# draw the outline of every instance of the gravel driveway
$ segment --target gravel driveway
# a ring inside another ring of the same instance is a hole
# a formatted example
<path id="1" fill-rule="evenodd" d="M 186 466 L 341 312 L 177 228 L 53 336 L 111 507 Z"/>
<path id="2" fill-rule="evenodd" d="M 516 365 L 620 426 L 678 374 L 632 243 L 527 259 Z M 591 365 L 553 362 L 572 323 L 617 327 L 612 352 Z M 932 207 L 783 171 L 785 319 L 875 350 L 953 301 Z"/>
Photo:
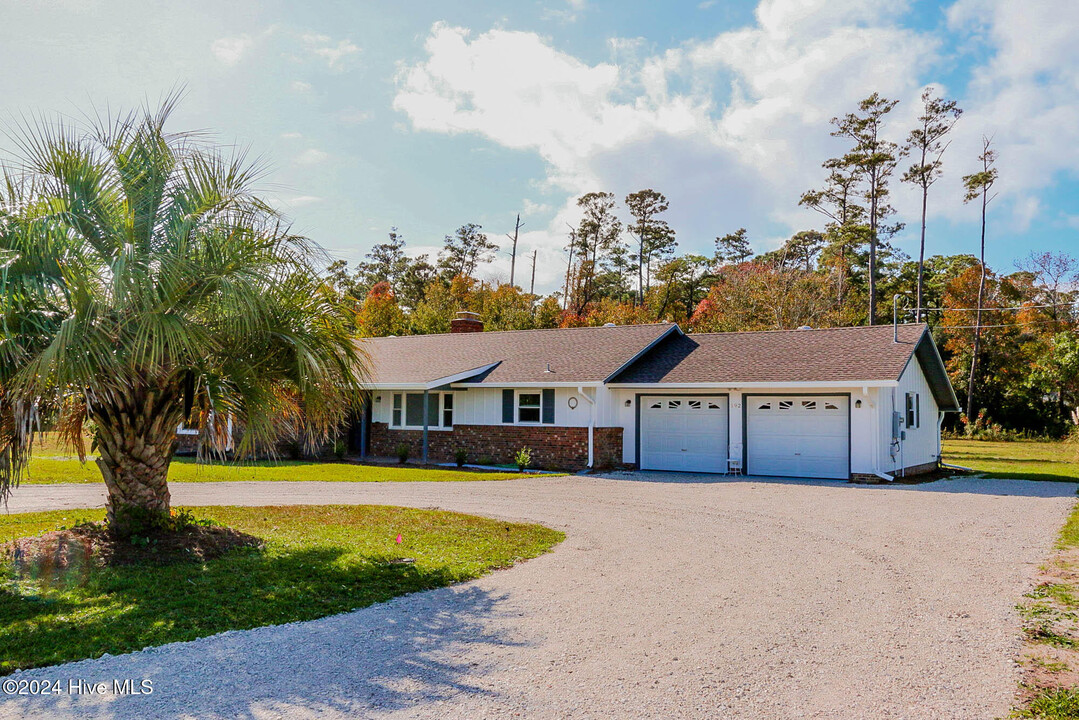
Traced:
<path id="1" fill-rule="evenodd" d="M 717 481 L 707 477 L 642 473 L 604 477 L 535 477 L 518 481 L 474 483 L 210 483 L 172 486 L 176 504 L 382 503 L 441 508 L 547 524 L 565 531 L 568 539 L 551 554 L 462 585 L 403 597 L 379 606 L 311 622 L 232 633 L 137 653 L 21 673 L 17 678 L 102 680 L 150 678 L 153 695 L 0 699 L 2 717 L 439 718 L 992 718 L 1006 714 L 1016 683 L 1017 618 L 1013 609 L 1075 500 L 1076 485 L 959 479 L 918 486 L 875 487 L 792 481 Z M 101 489 L 95 486 L 26 485 L 15 492 L 10 512 L 101 504 Z"/>

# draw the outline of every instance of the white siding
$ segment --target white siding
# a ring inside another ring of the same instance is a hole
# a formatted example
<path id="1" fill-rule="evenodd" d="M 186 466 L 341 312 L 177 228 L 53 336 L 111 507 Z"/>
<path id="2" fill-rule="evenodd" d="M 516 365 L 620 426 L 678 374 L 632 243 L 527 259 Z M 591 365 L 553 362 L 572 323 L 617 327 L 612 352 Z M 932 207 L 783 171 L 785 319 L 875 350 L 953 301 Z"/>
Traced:
<path id="1" fill-rule="evenodd" d="M 935 461 L 939 451 L 937 431 L 937 407 L 917 360 L 913 358 L 896 388 L 864 388 L 857 386 L 815 387 L 805 392 L 816 394 L 850 394 L 851 473 L 894 472 L 898 469 Z M 748 394 L 798 395 L 796 388 L 755 388 L 748 390 L 686 388 L 682 389 L 658 386 L 653 390 L 634 388 L 585 387 L 589 396 L 595 393 L 595 427 L 621 427 L 623 431 L 623 463 L 636 463 L 636 418 L 638 394 L 726 394 L 729 398 L 729 453 L 740 456 L 743 448 L 743 395 Z M 483 387 L 454 392 L 455 424 L 501 425 L 502 388 Z M 555 388 L 555 425 L 585 428 L 589 424 L 592 408 L 579 389 L 574 387 Z M 916 392 L 920 395 L 921 427 L 905 428 L 908 438 L 901 444 L 902 464 L 898 451 L 894 459 L 889 451 L 891 436 L 891 417 L 894 397 L 895 409 L 902 412 L 905 392 Z M 393 390 L 378 390 L 373 394 L 382 401 L 374 403 L 373 421 L 390 423 Z M 568 407 L 571 396 L 577 399 L 575 410 Z"/>
<path id="2" fill-rule="evenodd" d="M 939 457 L 938 407 L 917 358 L 912 357 L 894 389 L 883 389 L 880 413 L 881 469 L 890 474 L 905 468 L 935 462 Z M 905 421 L 905 397 L 907 393 L 917 394 L 920 407 L 920 424 L 916 427 L 907 427 Z M 901 417 L 900 431 L 905 433 L 905 439 L 900 441 L 893 451 L 892 440 L 892 412 L 899 412 Z"/>
<path id="3" fill-rule="evenodd" d="M 619 426 L 623 428 L 623 463 L 636 462 L 636 394 L 671 394 L 698 395 L 708 393 L 729 395 L 729 453 L 741 457 L 743 446 L 743 426 L 742 407 L 744 394 L 798 394 L 790 388 L 754 388 L 751 392 L 718 388 L 714 390 L 667 388 L 660 386 L 654 390 L 614 388 L 606 392 L 607 398 L 599 403 L 600 410 L 596 426 Z M 855 473 L 870 473 L 874 471 L 874 456 L 877 446 L 873 439 L 878 388 L 867 388 L 864 394 L 862 387 L 838 387 L 826 389 L 814 388 L 806 392 L 851 394 L 851 471 Z"/>
<path id="4" fill-rule="evenodd" d="M 454 424 L 502 425 L 502 388 L 484 387 L 453 391 L 454 399 Z M 589 425 L 589 404 L 576 388 L 555 388 L 555 425 L 583 427 Z M 376 399 L 373 412 L 373 422 L 389 423 L 391 418 L 392 396 L 395 392 L 423 392 L 415 390 L 381 390 L 373 392 Z M 569 407 L 569 399 L 572 395 L 577 398 L 577 406 L 574 410 Z M 541 392 L 541 388 L 516 388 L 520 392 Z M 596 426 L 603 425 L 597 421 Z"/>

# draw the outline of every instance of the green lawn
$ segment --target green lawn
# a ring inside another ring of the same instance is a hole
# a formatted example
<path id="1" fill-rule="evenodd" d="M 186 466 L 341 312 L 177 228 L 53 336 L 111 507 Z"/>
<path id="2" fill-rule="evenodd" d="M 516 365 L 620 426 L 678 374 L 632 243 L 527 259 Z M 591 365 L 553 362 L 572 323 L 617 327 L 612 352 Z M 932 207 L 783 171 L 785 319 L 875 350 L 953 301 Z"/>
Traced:
<path id="1" fill-rule="evenodd" d="M 474 471 L 466 469 L 421 467 L 413 465 L 363 465 L 341 462 L 295 460 L 262 461 L 250 463 L 196 463 L 192 457 L 176 457 L 171 464 L 168 479 L 173 482 L 268 481 L 384 482 L 435 481 L 476 481 L 503 480 L 521 477 L 517 472 Z M 27 478 L 22 481 L 33 484 L 77 483 L 99 483 L 103 480 L 92 455 L 85 464 L 80 463 L 70 450 L 60 444 L 55 433 L 49 432 L 36 438 Z M 86 448 L 90 449 L 90 438 L 86 438 Z"/>
<path id="2" fill-rule="evenodd" d="M 4 564 L 0 600 L 0 675 L 14 670 L 131 651 L 175 641 L 189 640 L 233 629 L 241 629 L 313 619 L 377 603 L 399 595 L 460 582 L 541 554 L 562 540 L 565 534 L 537 525 L 511 523 L 454 513 L 380 506 L 247 507 L 195 507 L 194 514 L 266 539 L 265 550 L 238 550 L 205 563 L 97 568 L 48 580 L 17 578 L 9 561 Z M 103 517 L 100 509 L 0 515 L 0 543 Z M 392 559 L 413 558 L 414 564 L 396 564 Z M 394 541 L 399 532 L 404 542 Z"/>
<path id="3" fill-rule="evenodd" d="M 1034 718 L 1040 720 L 1065 720 L 1079 718 L 1079 688 L 1075 684 L 1075 674 L 1079 664 L 1079 551 L 1079 503 L 1072 510 L 1058 537 L 1054 554 L 1041 569 L 1037 587 L 1026 595 L 1017 608 L 1023 620 L 1027 646 L 1021 660 L 1025 670 L 1025 679 L 1021 694 L 1022 702 L 1011 715 L 1017 718 Z"/>
<path id="4" fill-rule="evenodd" d="M 344 462 L 278 461 L 241 464 L 200 464 L 189 458 L 175 458 L 170 467 L 168 479 L 172 482 L 267 481 L 391 482 L 424 481 L 473 481 L 504 480 L 522 476 L 515 472 L 470 471 L 447 468 L 443 469 L 413 466 L 381 465 L 358 465 Z M 36 452 L 30 462 L 28 476 L 23 482 L 34 484 L 75 483 L 102 483 L 101 474 L 95 462 L 89 459 L 85 465 L 76 459 L 41 455 Z"/>
<path id="5" fill-rule="evenodd" d="M 945 439 L 943 446 L 943 458 L 946 463 L 968 467 L 988 477 L 1075 482 L 1079 481 L 1079 445 L 1071 442 L 1022 441 L 1000 442 L 957 439 Z"/>

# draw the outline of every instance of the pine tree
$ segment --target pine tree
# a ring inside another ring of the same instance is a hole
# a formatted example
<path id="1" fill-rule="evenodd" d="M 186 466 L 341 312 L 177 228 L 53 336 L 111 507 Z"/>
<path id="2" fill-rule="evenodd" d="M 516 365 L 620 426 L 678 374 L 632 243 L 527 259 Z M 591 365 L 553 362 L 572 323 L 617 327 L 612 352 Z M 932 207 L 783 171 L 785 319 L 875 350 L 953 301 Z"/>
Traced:
<path id="1" fill-rule="evenodd" d="M 926 235 L 926 220 L 929 187 L 941 176 L 942 156 L 947 146 L 944 139 L 954 126 L 962 112 L 955 101 L 934 97 L 931 89 L 927 87 L 922 94 L 923 111 L 918 120 L 920 125 L 910 132 L 905 150 L 917 159 L 901 177 L 902 181 L 918 186 L 922 193 L 920 240 L 917 268 L 916 305 L 916 321 L 921 321 L 923 304 L 923 281 Z"/>

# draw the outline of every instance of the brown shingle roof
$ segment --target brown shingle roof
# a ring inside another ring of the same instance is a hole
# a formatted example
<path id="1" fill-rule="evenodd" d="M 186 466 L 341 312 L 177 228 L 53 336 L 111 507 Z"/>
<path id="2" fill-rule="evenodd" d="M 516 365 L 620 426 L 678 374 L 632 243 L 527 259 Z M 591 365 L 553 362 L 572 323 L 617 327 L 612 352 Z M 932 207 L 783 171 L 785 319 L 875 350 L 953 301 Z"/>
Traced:
<path id="1" fill-rule="evenodd" d="M 941 409 L 958 409 L 949 379 L 925 325 L 899 325 L 899 343 L 894 343 L 892 325 L 787 331 L 743 332 L 683 335 L 674 324 L 427 335 L 368 339 L 360 342 L 371 358 L 371 382 L 383 385 L 422 385 L 446 378 L 471 374 L 469 381 L 486 384 L 615 382 L 620 383 L 774 383 L 807 382 L 846 384 L 897 380 L 913 355 L 920 362 Z"/>
<path id="2" fill-rule="evenodd" d="M 925 325 L 899 325 L 899 343 L 893 343 L 893 326 L 882 326 L 803 330 L 696 334 L 669 338 L 611 381 L 622 383 L 683 383 L 832 382 L 893 381 L 898 379 L 924 333 Z"/>
<path id="3" fill-rule="evenodd" d="M 360 341 L 372 360 L 371 382 L 378 384 L 423 384 L 498 363 L 478 381 L 486 384 L 596 382 L 604 380 L 667 332 L 677 332 L 676 326 L 668 324 L 648 325 L 426 335 L 374 338 Z M 545 372 L 549 362 L 552 373 Z"/>

